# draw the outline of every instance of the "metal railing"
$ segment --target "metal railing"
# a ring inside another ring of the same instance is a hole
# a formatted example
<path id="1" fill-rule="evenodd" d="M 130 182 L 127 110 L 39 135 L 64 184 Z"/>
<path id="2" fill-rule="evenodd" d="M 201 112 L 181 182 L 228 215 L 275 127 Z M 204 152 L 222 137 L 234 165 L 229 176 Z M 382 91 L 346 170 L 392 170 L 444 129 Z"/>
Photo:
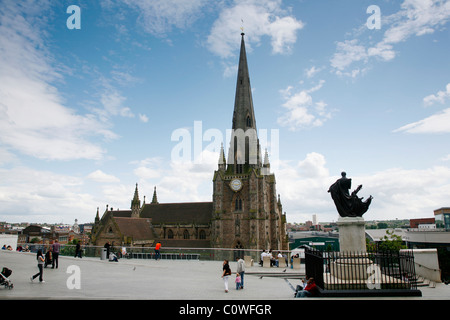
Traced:
<path id="1" fill-rule="evenodd" d="M 174 260 L 192 260 L 217 261 L 226 259 L 230 261 L 235 261 L 237 257 L 250 256 L 256 265 L 260 262 L 262 250 L 225 248 L 195 248 L 173 247 L 162 247 L 160 251 L 161 259 Z M 112 246 L 109 251 L 115 253 L 119 259 L 155 259 L 155 247 L 117 246 Z M 81 248 L 83 257 L 96 257 L 100 258 L 104 249 L 104 246 L 82 245 Z M 51 248 L 51 244 L 18 243 L 23 248 L 28 247 L 29 251 L 35 253 L 40 249 L 44 254 Z M 71 244 L 60 244 L 60 256 L 75 256 L 75 252 L 76 246 Z M 286 255 L 290 262 L 291 251 L 282 251 L 274 250 L 274 256 L 280 252 Z"/>
<path id="2" fill-rule="evenodd" d="M 328 252 L 311 249 L 305 249 L 305 268 L 306 276 L 313 277 L 317 286 L 324 290 L 359 290 L 388 289 L 417 290 L 417 277 L 415 271 L 413 251 L 404 251 L 356 252 Z"/>

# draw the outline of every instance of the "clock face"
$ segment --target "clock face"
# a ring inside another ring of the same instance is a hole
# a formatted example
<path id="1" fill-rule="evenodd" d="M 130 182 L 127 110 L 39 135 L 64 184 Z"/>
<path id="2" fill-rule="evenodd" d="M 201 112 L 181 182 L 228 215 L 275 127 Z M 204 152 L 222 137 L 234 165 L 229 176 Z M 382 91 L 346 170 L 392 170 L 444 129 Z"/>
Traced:
<path id="1" fill-rule="evenodd" d="M 232 181 L 231 179 L 230 186 L 233 191 L 239 191 L 242 187 L 242 181 L 239 179 L 233 179 Z"/>

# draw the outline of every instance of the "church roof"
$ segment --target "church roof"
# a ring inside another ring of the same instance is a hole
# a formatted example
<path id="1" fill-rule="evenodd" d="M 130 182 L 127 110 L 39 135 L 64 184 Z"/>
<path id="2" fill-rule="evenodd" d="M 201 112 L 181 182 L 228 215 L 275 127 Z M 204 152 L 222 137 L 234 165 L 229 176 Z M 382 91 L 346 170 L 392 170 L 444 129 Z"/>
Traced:
<path id="1" fill-rule="evenodd" d="M 142 240 L 155 239 L 155 236 L 151 227 L 151 223 L 150 219 L 137 218 L 121 217 L 115 217 L 114 219 L 122 235 L 128 237 L 132 237 L 134 241 L 138 240 Z"/>
<path id="2" fill-rule="evenodd" d="M 176 203 L 154 204 L 145 204 L 140 215 L 141 218 L 152 218 L 152 224 L 193 224 L 191 223 L 200 224 L 208 224 L 210 223 L 213 207 L 212 202 L 194 202 L 190 203 Z"/>
<path id="3" fill-rule="evenodd" d="M 110 212 L 112 213 L 113 217 L 131 217 L 131 215 L 132 211 L 130 210 L 111 210 Z"/>

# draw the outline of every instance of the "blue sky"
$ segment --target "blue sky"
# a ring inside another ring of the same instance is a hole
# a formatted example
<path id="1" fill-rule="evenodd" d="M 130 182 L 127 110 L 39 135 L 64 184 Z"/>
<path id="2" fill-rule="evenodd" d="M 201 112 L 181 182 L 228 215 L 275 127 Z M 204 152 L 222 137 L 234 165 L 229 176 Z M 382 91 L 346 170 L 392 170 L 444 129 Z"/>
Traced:
<path id="1" fill-rule="evenodd" d="M 233 111 L 241 28 L 244 28 L 256 119 L 260 139 L 264 139 L 288 222 L 304 222 L 316 214 L 319 221 L 337 221 L 338 215 L 327 190 L 344 169 L 353 181 L 352 189 L 364 185 L 359 195 L 375 197 L 364 219 L 372 220 L 432 217 L 434 209 L 449 205 L 450 183 L 450 62 L 450 1 L 358 1 L 266 0 L 224 1 L 188 0 L 20 1 L 2 0 L 0 11 L 0 221 L 66 223 L 93 221 L 98 206 L 102 214 L 107 204 L 115 209 L 129 209 L 136 182 L 142 199 L 149 201 L 156 185 L 160 202 L 212 201 L 212 174 L 217 167 L 219 142 L 226 144 Z M 80 29 L 68 29 L 67 24 L 73 13 L 66 10 L 71 4 L 80 7 Z M 366 10 L 373 5 L 380 9 L 380 28 L 368 28 L 367 20 L 379 18 L 375 12 Z"/>

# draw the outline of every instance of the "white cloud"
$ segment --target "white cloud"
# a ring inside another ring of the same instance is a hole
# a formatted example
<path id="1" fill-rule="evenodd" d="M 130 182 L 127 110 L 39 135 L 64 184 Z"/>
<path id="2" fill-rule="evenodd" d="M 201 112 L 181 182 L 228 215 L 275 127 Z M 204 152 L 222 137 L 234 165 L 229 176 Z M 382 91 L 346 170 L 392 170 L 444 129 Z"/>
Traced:
<path id="1" fill-rule="evenodd" d="M 139 114 L 139 118 L 141 122 L 146 123 L 149 121 L 148 117 L 144 114 Z"/>
<path id="2" fill-rule="evenodd" d="M 307 78 L 311 78 L 315 75 L 321 71 L 322 71 L 323 68 L 317 68 L 314 66 L 313 66 L 309 69 L 307 69 L 306 68 L 305 73 L 307 77 Z"/>
<path id="3" fill-rule="evenodd" d="M 0 220 L 14 222 L 43 222 L 58 223 L 62 221 L 66 223 L 72 223 L 76 218 L 81 222 L 92 222 L 95 216 L 95 209 L 97 205 L 94 195 L 80 191 L 84 184 L 83 179 L 68 175 L 56 174 L 52 172 L 36 170 L 26 167 L 16 167 L 10 170 L 4 169 L 0 169 L 0 201 L 2 205 L 0 209 Z"/>
<path id="4" fill-rule="evenodd" d="M 46 34 L 40 30 L 45 27 L 37 17 L 45 16 L 45 2 L 32 6 L 32 10 L 26 5 L 19 5 L 15 2 L 9 2 L 2 7 L 0 31 L 0 46 L 2 50 L 0 57 L 0 141 L 8 146 L 25 154 L 44 159 L 68 160 L 73 159 L 101 159 L 105 152 L 99 145 L 88 140 L 91 136 L 102 136 L 106 138 L 116 138 L 115 134 L 109 130 L 108 125 L 101 122 L 93 115 L 79 115 L 68 107 L 58 91 L 53 85 L 53 81 L 60 81 L 62 77 L 53 66 L 53 57 L 46 49 L 45 40 L 41 36 Z M 31 10 L 32 14 L 26 11 Z"/>
<path id="5" fill-rule="evenodd" d="M 358 44 L 357 38 L 352 40 L 347 40 L 343 42 L 337 42 L 337 51 L 331 60 L 331 66 L 339 70 L 343 70 L 349 66 L 354 61 L 367 60 L 367 55 L 366 50 L 364 46 Z"/>
<path id="6" fill-rule="evenodd" d="M 419 133 L 421 134 L 426 133 L 450 133 L 450 108 L 447 108 L 438 113 L 437 113 L 419 121 L 406 125 L 394 130 L 394 132 Z"/>
<path id="7" fill-rule="evenodd" d="M 405 0 L 401 5 L 401 9 L 396 13 L 382 18 L 383 28 L 387 28 L 382 40 L 374 45 L 361 44 L 358 39 L 346 40 L 342 42 L 337 42 L 337 49 L 330 62 L 336 74 L 350 76 L 354 77 L 359 74 L 360 67 L 353 68 L 351 72 L 344 70 L 356 63 L 364 65 L 368 63 L 371 58 L 377 58 L 383 61 L 390 61 L 394 59 L 396 55 L 394 45 L 399 43 L 405 41 L 412 36 L 420 36 L 431 33 L 440 28 L 448 22 L 450 18 L 450 4 L 448 1 L 432 0 L 421 1 L 417 0 Z M 358 31 L 367 30 L 366 26 L 362 26 Z"/>
<path id="8" fill-rule="evenodd" d="M 330 112 L 325 109 L 327 105 L 324 101 L 314 102 L 311 93 L 312 93 L 321 89 L 325 81 L 321 80 L 319 84 L 309 89 L 304 89 L 293 93 L 293 86 L 288 86 L 285 90 L 279 90 L 286 102 L 281 106 L 286 110 L 284 114 L 277 119 L 278 124 L 282 126 L 287 127 L 291 130 L 295 130 L 303 128 L 322 126 L 325 121 L 332 117 Z"/>
<path id="9" fill-rule="evenodd" d="M 384 42 L 393 44 L 404 41 L 413 35 L 418 36 L 433 33 L 438 28 L 446 23 L 450 17 L 450 2 L 443 0 L 427 0 L 423 1 L 415 0 L 405 0 L 401 5 L 401 9 L 399 12 L 388 18 L 388 20 L 392 20 L 391 27 L 384 33 Z"/>
<path id="10" fill-rule="evenodd" d="M 210 201 L 212 189 L 212 174 L 217 168 L 219 153 L 207 150 L 203 150 L 194 161 L 166 161 L 161 158 L 150 158 L 131 163 L 136 165 L 136 169 L 133 171 L 139 181 L 139 190 L 140 194 L 151 197 L 153 193 L 153 187 L 157 186 L 158 200 L 161 202 L 181 202 Z"/>
<path id="11" fill-rule="evenodd" d="M 120 181 L 121 180 L 112 175 L 107 174 L 100 170 L 96 170 L 88 175 L 87 178 L 97 182 L 108 183 L 115 183 Z"/>
<path id="12" fill-rule="evenodd" d="M 143 28 L 147 32 L 155 36 L 164 37 L 171 31 L 173 27 L 180 29 L 184 29 L 188 27 L 197 20 L 201 13 L 201 9 L 207 4 L 207 0 L 163 0 L 141 1 L 123 0 L 124 3 L 139 12 L 138 22 Z"/>
<path id="13" fill-rule="evenodd" d="M 405 125 L 393 131 L 396 132 L 402 132 L 418 134 L 431 133 L 431 134 L 442 133 L 450 133 L 450 107 L 439 112 L 424 119 Z M 424 98 L 423 101 L 425 106 L 430 106 L 437 102 L 443 104 L 450 96 L 450 82 L 446 87 L 446 91 L 438 91 L 436 95 L 430 95 Z"/>
<path id="14" fill-rule="evenodd" d="M 431 168 L 418 170 L 410 170 L 399 168 L 391 168 L 363 176 L 354 176 L 348 171 L 347 176 L 352 179 L 352 191 L 361 183 L 363 187 L 357 196 L 367 199 L 371 194 L 374 198 L 368 212 L 363 216 L 367 220 L 378 220 L 399 218 L 404 219 L 427 217 L 433 215 L 433 210 L 443 206 L 447 202 L 450 189 L 450 168 L 445 166 L 436 166 Z M 317 214 L 318 221 L 336 221 L 339 216 L 330 195 L 327 191 L 330 185 L 336 181 L 341 176 L 329 174 L 325 157 L 318 153 L 312 152 L 296 164 L 286 161 L 281 162 L 279 169 L 276 173 L 277 181 L 277 191 L 281 196 L 284 211 L 286 211 L 288 222 L 300 222 L 311 219 L 312 214 Z"/>
<path id="15" fill-rule="evenodd" d="M 123 105 L 126 100 L 127 99 L 118 92 L 118 91 L 113 88 L 107 88 L 101 95 L 101 102 L 103 106 L 103 110 L 107 115 L 111 115 L 115 116 L 119 115 L 125 117 L 130 117 L 131 119 L 135 115 L 132 113 L 130 108 Z"/>
<path id="16" fill-rule="evenodd" d="M 423 101 L 425 106 L 430 106 L 437 102 L 442 104 L 445 103 L 446 100 L 450 98 L 450 83 L 448 83 L 445 91 L 438 91 L 436 95 L 432 94 L 424 98 Z"/>
<path id="17" fill-rule="evenodd" d="M 292 49 L 292 45 L 297 41 L 297 31 L 303 28 L 303 23 L 292 16 L 288 15 L 288 12 L 281 8 L 281 0 L 265 0 L 261 1 L 253 0 L 246 0 L 242 1 L 235 1 L 231 7 L 225 7 L 220 13 L 219 17 L 214 23 L 207 40 L 207 44 L 210 50 L 223 58 L 227 58 L 233 56 L 233 52 L 239 48 L 239 43 L 235 38 L 241 26 L 240 17 L 244 22 L 244 31 L 246 34 L 246 41 L 247 49 L 251 50 L 252 45 L 259 45 L 262 36 L 267 36 L 271 38 L 272 52 L 275 54 L 281 54 L 290 53 Z"/>

